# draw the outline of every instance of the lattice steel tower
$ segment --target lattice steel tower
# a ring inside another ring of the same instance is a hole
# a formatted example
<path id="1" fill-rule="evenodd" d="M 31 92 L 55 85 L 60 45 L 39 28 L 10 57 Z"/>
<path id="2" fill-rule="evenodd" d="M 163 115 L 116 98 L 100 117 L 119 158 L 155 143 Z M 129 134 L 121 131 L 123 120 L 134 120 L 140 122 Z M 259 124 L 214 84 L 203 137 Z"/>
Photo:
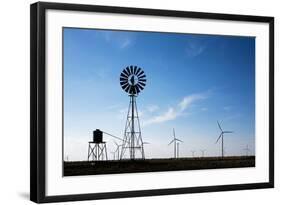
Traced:
<path id="1" fill-rule="evenodd" d="M 136 99 L 141 90 L 143 90 L 146 84 L 146 76 L 143 71 L 139 67 L 135 66 L 128 66 L 121 72 L 120 79 L 120 84 L 123 90 L 129 94 L 130 100 L 127 116 L 126 124 L 125 126 L 124 135 L 121 152 L 120 159 L 124 159 L 128 158 L 132 160 L 139 158 L 144 159 L 145 157 L 144 153 L 144 149 L 139 118 L 138 113 Z"/>

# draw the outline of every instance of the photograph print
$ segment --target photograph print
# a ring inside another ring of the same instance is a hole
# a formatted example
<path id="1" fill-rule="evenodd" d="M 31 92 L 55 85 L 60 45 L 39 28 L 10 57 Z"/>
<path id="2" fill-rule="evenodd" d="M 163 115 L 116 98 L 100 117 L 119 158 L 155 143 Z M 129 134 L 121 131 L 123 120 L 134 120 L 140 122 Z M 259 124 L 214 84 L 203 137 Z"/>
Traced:
<path id="1" fill-rule="evenodd" d="M 63 152 L 62 156 L 63 176 L 132 173 L 189 170 L 216 169 L 255 167 L 255 37 L 247 36 L 211 35 L 204 34 L 114 30 L 107 30 L 91 28 L 77 28 L 63 27 Z"/>

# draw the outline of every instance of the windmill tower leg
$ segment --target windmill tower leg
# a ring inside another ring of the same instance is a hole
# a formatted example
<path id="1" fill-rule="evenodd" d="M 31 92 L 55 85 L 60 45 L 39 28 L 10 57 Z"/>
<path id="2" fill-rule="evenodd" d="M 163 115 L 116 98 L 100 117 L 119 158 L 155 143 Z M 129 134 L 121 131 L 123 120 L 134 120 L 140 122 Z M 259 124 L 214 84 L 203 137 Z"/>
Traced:
<path id="1" fill-rule="evenodd" d="M 134 115 L 134 111 L 135 99 L 134 95 L 129 96 L 131 97 L 132 104 L 131 109 L 132 107 L 131 113 L 132 117 L 131 130 L 131 154 L 130 158 L 133 159 L 135 159 L 135 135 L 134 122 L 135 120 Z"/>

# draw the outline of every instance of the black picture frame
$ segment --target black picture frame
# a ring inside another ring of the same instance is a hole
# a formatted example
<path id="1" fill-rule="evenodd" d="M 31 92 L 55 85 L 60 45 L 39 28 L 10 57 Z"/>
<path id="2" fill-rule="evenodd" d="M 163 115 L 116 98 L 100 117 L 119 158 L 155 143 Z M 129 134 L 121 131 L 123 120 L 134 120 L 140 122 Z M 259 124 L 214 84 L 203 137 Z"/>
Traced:
<path id="1" fill-rule="evenodd" d="M 274 188 L 274 17 L 239 15 L 195 12 L 164 10 L 102 6 L 75 4 L 55 3 L 39 2 L 31 5 L 30 10 L 30 199 L 35 202 L 39 203 L 84 200 L 91 200 L 117 198 L 149 196 L 206 192 L 223 191 L 253 189 L 266 188 Z M 46 10 L 50 9 L 59 10 L 94 12 L 130 14 L 158 16 L 204 19 L 210 19 L 236 21 L 257 22 L 269 23 L 269 117 L 269 181 L 261 183 L 237 184 L 214 186 L 193 187 L 150 190 L 115 192 L 80 194 L 70 195 L 46 196 L 45 188 L 46 184 L 45 178 L 46 174 L 45 158 L 46 132 L 45 122 L 46 112 L 46 97 L 45 88 L 46 84 L 45 75 L 46 72 L 45 67 L 46 62 L 45 57 L 45 40 Z"/>

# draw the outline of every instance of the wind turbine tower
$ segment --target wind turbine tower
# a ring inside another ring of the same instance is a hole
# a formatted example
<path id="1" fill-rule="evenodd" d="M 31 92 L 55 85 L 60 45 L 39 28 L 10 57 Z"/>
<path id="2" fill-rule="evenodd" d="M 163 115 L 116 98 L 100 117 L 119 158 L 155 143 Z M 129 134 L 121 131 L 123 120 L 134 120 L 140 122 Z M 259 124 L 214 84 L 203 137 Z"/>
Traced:
<path id="1" fill-rule="evenodd" d="M 179 158 L 179 144 L 181 143 L 177 142 L 177 158 Z"/>

